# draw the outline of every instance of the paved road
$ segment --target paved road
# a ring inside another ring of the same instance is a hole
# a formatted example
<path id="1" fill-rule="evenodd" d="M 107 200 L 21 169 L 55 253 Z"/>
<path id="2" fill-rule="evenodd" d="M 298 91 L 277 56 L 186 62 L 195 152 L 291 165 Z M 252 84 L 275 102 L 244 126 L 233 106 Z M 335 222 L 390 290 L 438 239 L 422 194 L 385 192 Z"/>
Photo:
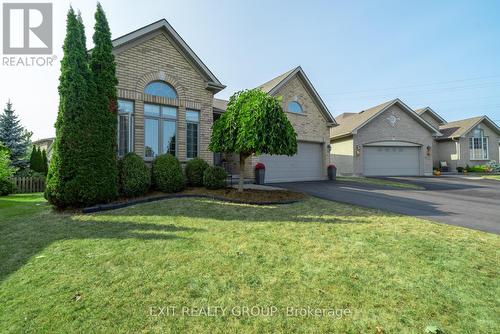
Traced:
<path id="1" fill-rule="evenodd" d="M 410 190 L 360 184 L 355 182 L 334 182 L 328 181 L 306 182 L 283 183 L 278 186 L 292 190 L 301 191 L 320 198 L 351 204 L 385 210 L 408 215 L 416 216 L 435 221 L 458 226 L 500 234 L 500 182 L 495 180 L 472 180 L 456 177 L 437 178 L 427 177 L 400 177 L 396 178 L 387 178 L 395 181 L 413 183 L 423 186 L 427 190 Z"/>

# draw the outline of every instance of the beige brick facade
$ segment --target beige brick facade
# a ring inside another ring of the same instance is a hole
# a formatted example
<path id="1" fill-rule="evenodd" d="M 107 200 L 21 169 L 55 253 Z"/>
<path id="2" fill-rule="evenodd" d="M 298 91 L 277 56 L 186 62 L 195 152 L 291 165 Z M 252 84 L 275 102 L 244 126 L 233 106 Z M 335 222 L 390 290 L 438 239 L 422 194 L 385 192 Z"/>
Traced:
<path id="1" fill-rule="evenodd" d="M 192 109 L 200 111 L 198 156 L 213 165 L 213 153 L 208 150 L 213 120 L 213 92 L 207 89 L 207 82 L 195 67 L 181 51 L 168 35 L 161 31 L 157 31 L 116 49 L 115 54 L 117 66 L 118 88 L 118 98 L 134 100 L 134 130 L 133 143 L 134 151 L 141 156 L 144 156 L 144 103 L 153 103 L 177 107 L 177 145 L 176 152 L 178 159 L 182 162 L 186 161 L 186 121 L 185 117 L 186 109 Z M 178 95 L 178 99 L 169 99 L 143 94 L 146 84 L 158 80 L 165 81 L 175 89 Z"/>
<path id="2" fill-rule="evenodd" d="M 323 164 L 324 170 L 323 174 L 326 179 L 327 173 L 327 166 L 330 161 L 330 156 L 328 148 L 329 142 L 329 124 L 310 94 L 307 90 L 301 78 L 294 76 L 273 95 L 277 97 L 282 97 L 282 107 L 287 117 L 296 131 L 298 141 L 302 141 L 318 143 L 323 146 Z M 256 155 L 247 159 L 245 167 L 245 177 L 254 178 L 254 166 L 260 160 Z M 296 101 L 302 106 L 304 113 L 302 114 L 288 112 L 287 108 L 290 101 Z"/>

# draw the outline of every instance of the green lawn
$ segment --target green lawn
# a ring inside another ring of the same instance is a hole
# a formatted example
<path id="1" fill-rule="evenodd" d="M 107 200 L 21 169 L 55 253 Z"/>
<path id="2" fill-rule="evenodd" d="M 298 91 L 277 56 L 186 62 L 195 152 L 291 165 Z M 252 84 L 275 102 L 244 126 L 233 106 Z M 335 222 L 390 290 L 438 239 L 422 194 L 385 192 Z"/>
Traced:
<path id="1" fill-rule="evenodd" d="M 499 180 L 500 182 L 500 175 L 485 175 L 483 176 L 482 177 L 482 178 L 487 179 Z"/>
<path id="2" fill-rule="evenodd" d="M 266 333 L 377 333 L 377 327 L 383 328 L 384 333 L 423 333 L 427 325 L 436 325 L 447 333 L 500 333 L 500 288 L 500 236 L 428 222 L 416 218 L 399 216 L 316 199 L 290 205 L 260 207 L 225 203 L 204 199 L 175 199 L 150 203 L 93 215 L 52 213 L 41 196 L 0 197 L 0 333 L 80 332 L 84 333 L 153 332 Z M 182 307 L 209 307 L 225 307 L 223 316 L 188 316 L 182 313 Z M 276 307 L 279 311 L 272 316 L 238 316 L 241 307 Z M 323 316 L 285 316 L 286 307 L 327 309 Z M 177 307 L 175 316 L 166 315 L 168 306 Z M 327 313 L 336 309 L 338 318 Z"/>
<path id="3" fill-rule="evenodd" d="M 371 185 L 382 186 L 386 186 L 390 187 L 408 189 L 421 190 L 425 190 L 425 188 L 414 184 L 394 181 L 374 178 L 360 177 L 341 176 L 336 178 L 340 181 L 344 181 L 355 182 Z"/>

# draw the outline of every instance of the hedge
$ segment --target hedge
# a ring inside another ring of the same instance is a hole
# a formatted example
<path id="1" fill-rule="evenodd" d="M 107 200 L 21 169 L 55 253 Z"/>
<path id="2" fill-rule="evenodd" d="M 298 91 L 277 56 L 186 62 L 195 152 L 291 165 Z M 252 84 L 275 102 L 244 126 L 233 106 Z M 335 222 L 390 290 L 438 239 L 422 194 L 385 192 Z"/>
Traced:
<path id="1" fill-rule="evenodd" d="M 207 162 L 199 158 L 195 158 L 188 161 L 185 168 L 185 172 L 188 184 L 194 186 L 203 186 L 203 176 L 205 171 L 209 166 Z"/>
<path id="2" fill-rule="evenodd" d="M 215 166 L 217 167 L 209 167 L 205 170 L 203 178 L 203 185 L 208 189 L 220 189 L 225 187 L 226 185 L 227 174 L 224 170 L 223 168 L 219 167 Z"/>
<path id="3" fill-rule="evenodd" d="M 165 154 L 157 157 L 153 163 L 153 170 L 152 172 L 154 185 L 156 189 L 165 192 L 178 192 L 183 190 L 185 186 L 185 180 L 180 163 L 177 158 L 170 154 Z"/>
<path id="4" fill-rule="evenodd" d="M 149 190 L 151 183 L 151 172 L 141 157 L 132 152 L 125 155 L 119 163 L 119 183 L 120 194 L 129 197 L 139 196 L 145 194 Z"/>

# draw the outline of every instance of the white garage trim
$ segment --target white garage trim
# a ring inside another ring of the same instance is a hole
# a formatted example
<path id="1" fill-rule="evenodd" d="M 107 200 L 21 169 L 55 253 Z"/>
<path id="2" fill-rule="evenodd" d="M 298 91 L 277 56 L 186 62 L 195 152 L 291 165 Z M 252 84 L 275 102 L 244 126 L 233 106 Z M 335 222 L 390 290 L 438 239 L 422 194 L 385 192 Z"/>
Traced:
<path id="1" fill-rule="evenodd" d="M 421 148 L 418 146 L 410 146 L 394 145 L 392 146 L 364 146 L 363 153 L 363 174 L 366 176 L 416 176 L 420 175 L 420 162 Z"/>
<path id="2" fill-rule="evenodd" d="M 363 145 L 366 146 L 395 146 L 414 147 L 420 147 L 421 145 L 419 144 L 407 142 L 397 141 L 379 141 L 381 142 L 376 142 L 365 144 Z"/>
<path id="3" fill-rule="evenodd" d="M 265 183 L 279 182 L 310 181 L 324 179 L 324 172 L 326 168 L 324 165 L 324 143 L 303 142 L 299 141 L 297 154 L 293 156 L 273 155 L 262 155 L 258 157 L 258 161 L 264 164 L 266 168 L 265 174 Z"/>

